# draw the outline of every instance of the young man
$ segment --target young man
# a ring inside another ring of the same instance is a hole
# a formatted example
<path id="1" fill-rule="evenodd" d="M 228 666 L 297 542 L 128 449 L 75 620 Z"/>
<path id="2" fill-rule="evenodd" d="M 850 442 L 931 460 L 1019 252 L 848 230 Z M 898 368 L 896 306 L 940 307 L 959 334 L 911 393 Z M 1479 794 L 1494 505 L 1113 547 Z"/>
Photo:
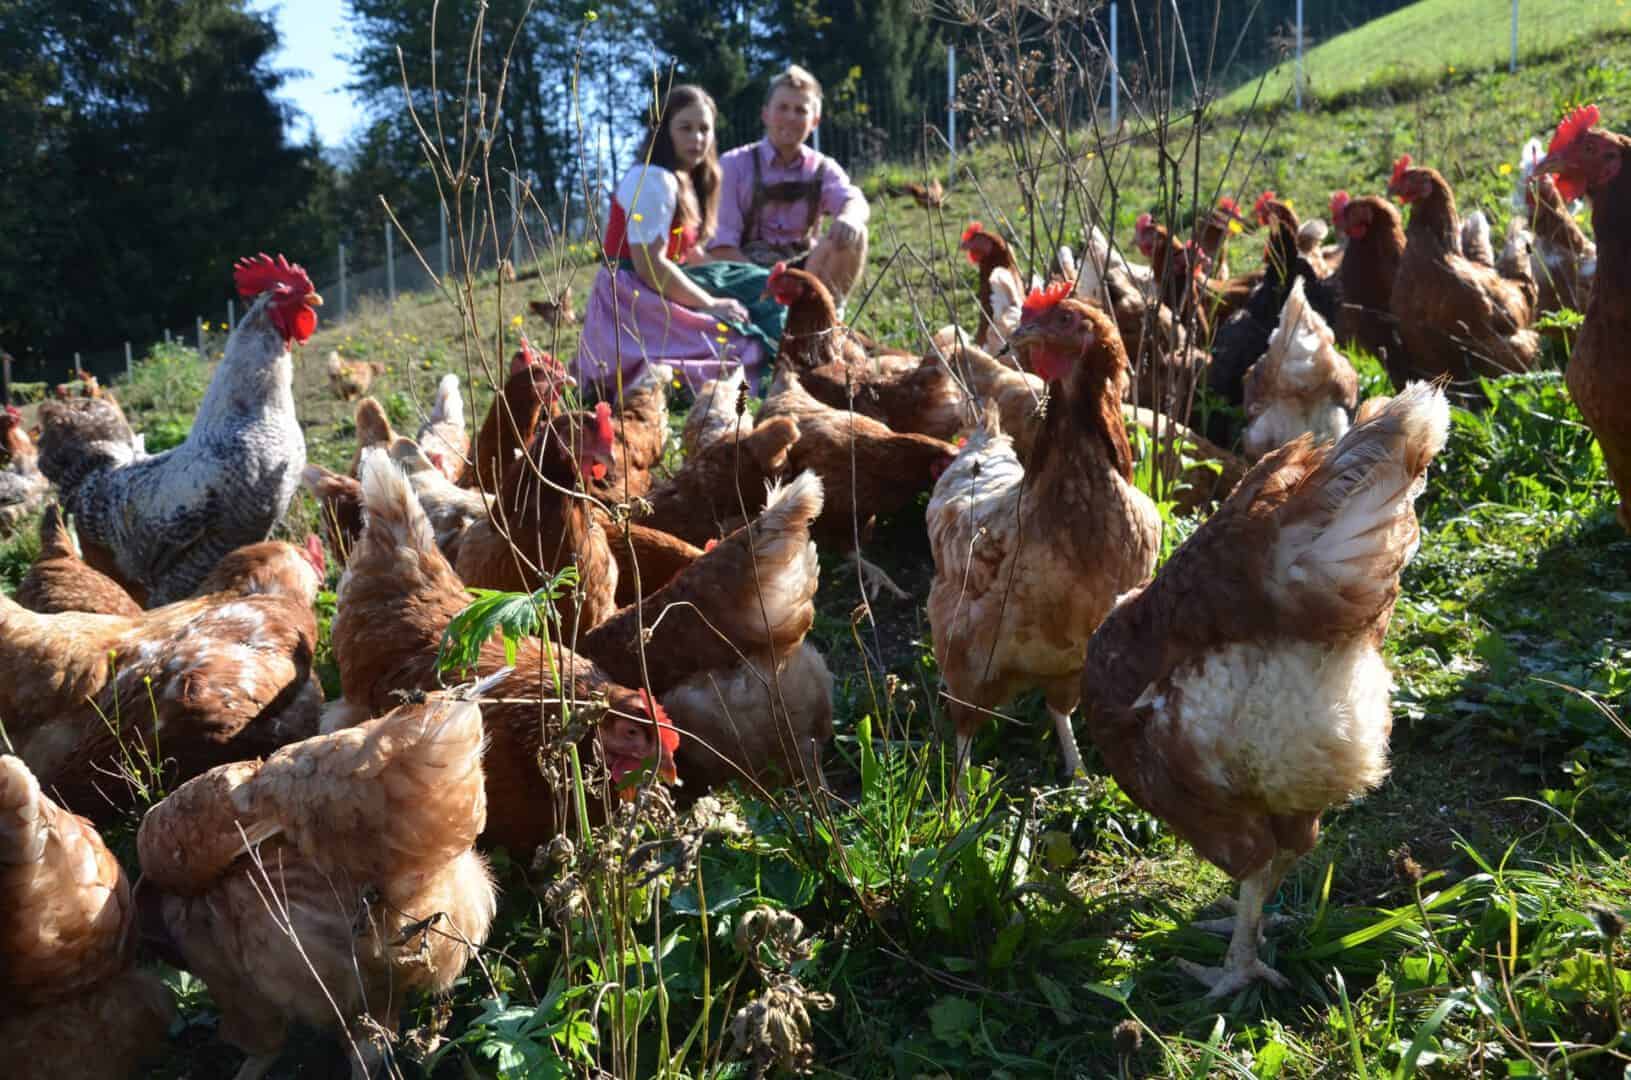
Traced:
<path id="1" fill-rule="evenodd" d="M 865 266 L 870 209 L 865 198 L 840 166 L 804 143 L 821 119 L 822 92 L 819 82 L 804 68 L 793 64 L 771 81 L 770 94 L 761 114 L 766 133 L 764 140 L 729 151 L 719 159 L 722 173 L 716 232 L 709 244 L 708 254 L 715 259 L 751 262 L 767 266 L 779 261 L 799 262 L 828 285 L 840 305 L 859 280 Z M 834 218 L 824 237 L 817 236 L 824 213 Z"/>

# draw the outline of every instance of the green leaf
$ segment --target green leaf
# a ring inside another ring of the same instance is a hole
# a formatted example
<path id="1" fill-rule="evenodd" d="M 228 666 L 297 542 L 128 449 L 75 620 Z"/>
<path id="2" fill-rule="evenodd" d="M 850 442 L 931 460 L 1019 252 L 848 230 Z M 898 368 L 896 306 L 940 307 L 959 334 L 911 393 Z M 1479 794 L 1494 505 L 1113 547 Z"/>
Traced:
<path id="1" fill-rule="evenodd" d="M 952 1045 L 962 1045 L 971 1040 L 973 1031 L 979 1020 L 979 1008 L 974 1004 L 960 997 L 944 996 L 928 1009 L 932 1032 L 937 1039 Z"/>

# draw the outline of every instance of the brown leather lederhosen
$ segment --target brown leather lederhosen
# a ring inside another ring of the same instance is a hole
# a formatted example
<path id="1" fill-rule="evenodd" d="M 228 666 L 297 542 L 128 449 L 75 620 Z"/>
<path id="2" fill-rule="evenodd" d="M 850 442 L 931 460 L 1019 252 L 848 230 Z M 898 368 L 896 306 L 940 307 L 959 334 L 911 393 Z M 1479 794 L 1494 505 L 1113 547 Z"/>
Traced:
<path id="1" fill-rule="evenodd" d="M 751 203 L 744 217 L 741 251 L 754 263 L 768 266 L 780 261 L 798 262 L 806 257 L 815 246 L 821 215 L 820 202 L 827 170 L 825 160 L 820 164 L 814 177 L 807 181 L 783 181 L 768 186 L 763 181 L 759 147 L 755 146 L 752 153 L 753 169 L 753 193 Z M 807 219 L 803 233 L 799 240 L 788 243 L 776 244 L 755 236 L 763 208 L 769 203 L 794 203 L 803 200 L 807 205 Z"/>

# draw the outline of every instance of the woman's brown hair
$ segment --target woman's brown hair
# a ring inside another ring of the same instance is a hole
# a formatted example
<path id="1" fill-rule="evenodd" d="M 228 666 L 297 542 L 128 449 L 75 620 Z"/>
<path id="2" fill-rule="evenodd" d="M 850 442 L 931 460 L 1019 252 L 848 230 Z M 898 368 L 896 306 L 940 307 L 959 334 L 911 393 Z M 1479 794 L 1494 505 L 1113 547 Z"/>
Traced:
<path id="1" fill-rule="evenodd" d="M 705 90 L 693 84 L 680 84 L 670 89 L 655 117 L 650 118 L 651 126 L 642 160 L 672 171 L 680 181 L 681 196 L 677 210 L 681 224 L 690 223 L 691 212 L 684 194 L 687 184 L 692 189 L 701 220 L 698 224 L 699 245 L 704 244 L 713 235 L 716 224 L 721 174 L 718 158 L 717 125 L 719 113 L 716 103 Z M 707 109 L 715 125 L 715 134 L 702 161 L 690 170 L 681 170 L 668 126 L 675 115 L 694 105 L 702 105 Z"/>

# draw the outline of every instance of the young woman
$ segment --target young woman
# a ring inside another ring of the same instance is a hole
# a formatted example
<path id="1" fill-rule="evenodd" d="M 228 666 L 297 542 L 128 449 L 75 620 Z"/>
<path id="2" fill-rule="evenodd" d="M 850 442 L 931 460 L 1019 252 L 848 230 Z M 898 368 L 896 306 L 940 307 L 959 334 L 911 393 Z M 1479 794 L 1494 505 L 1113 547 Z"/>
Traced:
<path id="1" fill-rule="evenodd" d="M 695 385 L 739 364 L 758 370 L 775 354 L 787 309 L 763 295 L 769 272 L 751 264 L 710 260 L 703 252 L 715 226 L 720 174 L 714 132 L 716 109 L 710 95 L 694 85 L 679 85 L 667 94 L 639 161 L 624 175 L 613 195 L 603 246 L 606 261 L 594 281 L 586 309 L 575 367 L 576 376 L 610 389 L 620 373 L 627 383 L 650 361 L 673 365 L 679 378 Z"/>

